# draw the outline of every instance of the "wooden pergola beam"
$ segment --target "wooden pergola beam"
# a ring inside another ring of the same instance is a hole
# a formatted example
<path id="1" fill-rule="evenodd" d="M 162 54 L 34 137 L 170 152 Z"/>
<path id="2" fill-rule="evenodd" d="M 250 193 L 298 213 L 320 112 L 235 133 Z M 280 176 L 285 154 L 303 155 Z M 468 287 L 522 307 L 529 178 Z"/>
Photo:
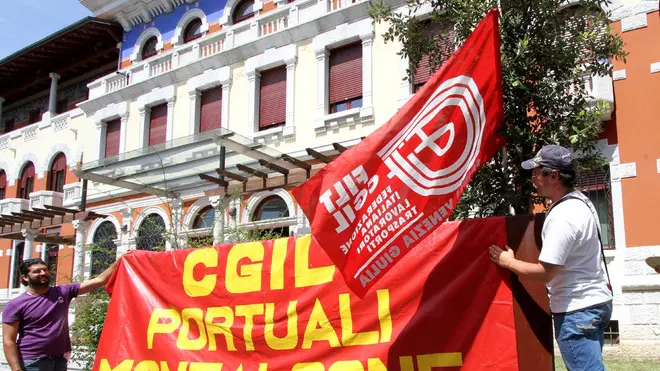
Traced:
<path id="1" fill-rule="evenodd" d="M 226 187 L 228 186 L 228 182 L 205 174 L 199 174 L 200 179 L 213 183 L 217 184 L 221 186 Z"/>
<path id="2" fill-rule="evenodd" d="M 340 153 L 342 153 L 348 149 L 338 143 L 334 142 L 332 144 L 333 148 L 339 152 Z"/>
<path id="3" fill-rule="evenodd" d="M 308 154 L 309 155 L 318 160 L 327 164 L 328 162 L 329 164 L 332 160 L 328 157 L 310 148 L 307 148 L 306 150 Z"/>

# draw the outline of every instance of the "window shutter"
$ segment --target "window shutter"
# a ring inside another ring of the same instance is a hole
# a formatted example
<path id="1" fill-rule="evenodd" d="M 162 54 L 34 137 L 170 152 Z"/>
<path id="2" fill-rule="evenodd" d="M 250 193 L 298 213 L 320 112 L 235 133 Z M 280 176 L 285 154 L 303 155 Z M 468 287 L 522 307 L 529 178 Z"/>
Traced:
<path id="1" fill-rule="evenodd" d="M 60 153 L 55 159 L 52 164 L 51 167 L 51 171 L 54 172 L 64 170 L 66 170 L 66 158 L 64 154 Z"/>
<path id="2" fill-rule="evenodd" d="M 6 186 L 6 173 L 4 171 L 0 171 L 0 189 L 5 188 Z"/>
<path id="3" fill-rule="evenodd" d="M 436 23 L 425 22 L 424 30 L 423 34 L 427 37 L 432 38 L 438 36 L 442 37 L 441 38 L 438 43 L 438 47 L 443 49 L 445 54 L 448 56 L 455 50 L 453 43 L 454 38 L 453 25 L 448 25 L 444 27 Z M 428 81 L 435 71 L 431 71 L 429 64 L 429 55 L 424 55 L 420 61 L 413 77 L 413 85 L 423 84 Z M 440 68 L 441 64 L 436 67 Z M 445 63 L 444 59 L 441 63 Z"/>
<path id="4" fill-rule="evenodd" d="M 151 106 L 150 119 L 149 136 L 148 145 L 150 146 L 166 142 L 167 114 L 167 104 L 162 104 L 152 107 Z"/>
<path id="5" fill-rule="evenodd" d="M 282 66 L 261 72 L 260 87 L 259 127 L 263 128 L 284 123 L 286 120 L 286 67 Z"/>
<path id="6" fill-rule="evenodd" d="M 106 123 L 106 138 L 105 153 L 105 157 L 111 157 L 119 154 L 120 135 L 120 131 L 121 127 L 120 119 L 110 121 Z"/>
<path id="7" fill-rule="evenodd" d="M 343 47 L 331 50 L 329 59 L 329 103 L 331 104 L 362 96 L 362 45 L 360 41 Z"/>
<path id="8" fill-rule="evenodd" d="M 29 162 L 24 168 L 21 175 L 20 186 L 21 188 L 25 188 L 26 185 L 29 178 L 34 177 L 35 173 L 35 168 L 32 162 Z"/>
<path id="9" fill-rule="evenodd" d="M 202 92 L 200 114 L 200 132 L 204 132 L 220 128 L 221 124 L 222 96 L 222 87 L 220 86 L 209 89 Z"/>

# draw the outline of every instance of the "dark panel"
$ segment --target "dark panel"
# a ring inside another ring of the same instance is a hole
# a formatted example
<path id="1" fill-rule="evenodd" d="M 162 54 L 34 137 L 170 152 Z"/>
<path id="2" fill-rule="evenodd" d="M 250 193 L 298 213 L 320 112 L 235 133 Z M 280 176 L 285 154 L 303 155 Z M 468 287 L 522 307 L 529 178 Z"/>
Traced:
<path id="1" fill-rule="evenodd" d="M 155 106 L 151 107 L 150 114 L 150 122 L 148 144 L 149 146 L 166 142 L 167 116 L 167 104 L 162 104 Z"/>
<path id="2" fill-rule="evenodd" d="M 120 119 L 110 121 L 106 123 L 106 136 L 105 157 L 111 157 L 119 154 L 120 141 L 121 129 L 121 124 Z"/>
<path id="3" fill-rule="evenodd" d="M 286 67 L 282 66 L 261 72 L 260 89 L 259 127 L 263 128 L 284 123 L 286 119 Z"/>
<path id="4" fill-rule="evenodd" d="M 362 96 L 362 44 L 359 42 L 331 50 L 329 60 L 329 102 L 330 104 Z"/>
<path id="5" fill-rule="evenodd" d="M 201 100 L 200 119 L 200 132 L 203 132 L 220 128 L 221 126 L 222 100 L 222 87 L 219 86 L 214 88 L 209 89 L 202 92 Z"/>

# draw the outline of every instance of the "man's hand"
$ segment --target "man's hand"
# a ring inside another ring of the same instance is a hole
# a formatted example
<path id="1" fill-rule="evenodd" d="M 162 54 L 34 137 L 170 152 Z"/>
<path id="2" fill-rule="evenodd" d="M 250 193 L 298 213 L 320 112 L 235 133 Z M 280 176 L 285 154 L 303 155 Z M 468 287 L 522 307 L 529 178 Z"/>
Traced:
<path id="1" fill-rule="evenodd" d="M 495 245 L 491 245 L 489 248 L 490 259 L 501 267 L 509 269 L 511 265 L 515 260 L 514 253 L 512 249 L 509 246 L 505 245 L 505 250 L 503 250 L 499 247 Z"/>
<path id="2" fill-rule="evenodd" d="M 78 295 L 82 295 L 105 285 L 116 268 L 119 261 L 118 258 L 112 265 L 103 272 L 96 277 L 89 280 L 81 283 L 79 288 Z"/>
<path id="3" fill-rule="evenodd" d="M 516 259 L 513 251 L 510 247 L 505 245 L 505 251 L 495 245 L 491 245 L 489 248 L 490 259 L 500 266 L 507 269 L 520 276 L 535 280 L 541 281 L 547 283 L 555 277 L 562 268 L 562 266 L 545 263 L 543 262 L 531 263 Z"/>

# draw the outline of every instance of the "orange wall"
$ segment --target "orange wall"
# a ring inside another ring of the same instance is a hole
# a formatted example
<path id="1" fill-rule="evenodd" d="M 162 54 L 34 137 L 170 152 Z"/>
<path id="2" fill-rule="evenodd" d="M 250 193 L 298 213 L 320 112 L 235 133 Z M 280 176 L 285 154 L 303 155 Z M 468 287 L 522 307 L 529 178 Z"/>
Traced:
<path id="1" fill-rule="evenodd" d="M 615 70 L 626 69 L 626 79 L 614 82 L 618 144 L 621 163 L 636 162 L 637 177 L 622 179 L 624 217 L 627 247 L 660 245 L 660 236 L 657 232 L 657 211 L 660 207 L 660 174 L 657 173 L 656 160 L 660 158 L 660 73 L 650 74 L 650 63 L 660 62 L 660 16 L 657 11 L 647 15 L 648 27 L 621 33 L 628 52 L 627 63 L 614 61 Z M 617 33 L 621 31 L 620 21 L 612 25 Z"/>
<path id="2" fill-rule="evenodd" d="M 12 240 L 0 239 L 0 249 L 4 252 L 1 258 L 0 256 L 0 288 L 8 288 L 9 277 L 11 264 L 11 256 L 6 256 L 6 251 L 12 249 Z"/>

